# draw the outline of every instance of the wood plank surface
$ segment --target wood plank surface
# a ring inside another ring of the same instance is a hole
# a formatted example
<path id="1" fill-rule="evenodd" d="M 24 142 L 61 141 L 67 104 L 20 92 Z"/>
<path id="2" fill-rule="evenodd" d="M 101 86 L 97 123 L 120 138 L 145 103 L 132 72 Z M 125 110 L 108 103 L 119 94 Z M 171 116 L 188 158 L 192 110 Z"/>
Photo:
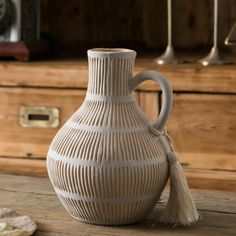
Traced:
<path id="1" fill-rule="evenodd" d="M 236 227 L 236 193 L 219 191 L 192 190 L 193 196 L 196 202 L 197 207 L 202 215 L 203 219 L 189 227 L 179 227 L 173 228 L 160 223 L 160 216 L 165 207 L 168 195 L 168 190 L 165 190 L 161 201 L 144 221 L 140 223 L 126 226 L 114 227 L 108 227 L 92 225 L 78 222 L 69 216 L 64 209 L 55 194 L 49 182 L 48 178 L 44 178 L 8 175 L 0 174 L 0 206 L 12 208 L 20 214 L 26 214 L 31 216 L 37 223 L 39 228 L 35 235 L 39 236 L 78 235 L 76 236 L 104 235 L 110 236 L 127 235 L 135 235 L 139 236 L 150 235 L 165 235 L 169 236 L 174 235 L 212 235 L 216 236 L 235 235 Z"/>
<path id="2" fill-rule="evenodd" d="M 174 141 L 174 144 L 178 152 L 183 152 L 201 154 L 201 153 L 210 154 L 207 164 L 206 161 L 203 165 L 211 167 L 211 162 L 214 162 L 214 153 L 218 157 L 221 154 L 227 157 L 230 155 L 236 162 L 236 148 L 235 144 L 236 136 L 236 95 L 217 95 L 195 94 L 174 94 L 174 100 L 173 107 L 170 118 L 168 122 L 167 128 Z M 223 159 L 220 161 L 217 157 L 219 165 L 219 169 L 233 169 L 230 163 Z M 216 168 L 216 166 L 212 166 L 212 168 Z"/>
<path id="3" fill-rule="evenodd" d="M 37 62 L 28 63 L 14 62 L 0 62 L 0 86 L 40 87 L 69 88 L 73 89 L 78 88 L 86 89 L 87 87 L 88 72 L 87 59 L 75 59 L 71 60 L 60 60 Z M 135 74 L 146 69 L 153 69 L 161 72 L 165 77 L 169 79 L 174 91 L 216 92 L 221 93 L 236 93 L 236 80 L 235 76 L 236 72 L 236 65 L 218 66 L 214 66 L 204 67 L 198 64 L 193 64 L 167 65 L 159 66 L 154 63 L 154 56 L 140 57 L 137 60 L 135 66 Z M 158 85 L 151 81 L 146 81 L 138 87 L 139 90 L 150 91 L 159 91 L 160 89 Z"/>
<path id="4" fill-rule="evenodd" d="M 44 158 L 40 160 L 33 157 L 34 158 L 24 158 L 4 157 L 0 157 L 0 172 L 3 173 L 19 174 L 23 174 L 31 176 L 48 176 L 46 166 L 46 159 L 44 156 Z M 47 152 L 48 151 L 44 152 L 47 153 Z"/>
<path id="5" fill-rule="evenodd" d="M 235 169 L 234 171 L 222 170 L 213 170 L 205 168 L 205 169 L 192 168 L 184 167 L 185 173 L 186 176 L 190 187 L 194 188 L 203 189 L 210 189 L 219 190 L 232 191 L 236 192 L 236 178 Z"/>
<path id="6" fill-rule="evenodd" d="M 139 98 L 138 99 L 138 103 L 140 107 L 147 116 L 152 122 L 156 122 L 159 112 L 159 93 L 157 92 L 146 92 L 140 91 L 138 92 L 137 93 Z"/>
<path id="7" fill-rule="evenodd" d="M 39 158 L 45 158 L 50 142 L 58 130 L 73 113 L 79 108 L 83 101 L 85 96 L 85 90 L 69 90 L 30 88 L 6 88 L 0 87 L 0 128 L 1 132 L 0 139 L 0 157 Z M 22 106 L 40 106 L 48 108 L 54 107 L 59 109 L 60 113 L 60 124 L 58 128 L 40 128 L 22 127 L 19 122 L 20 118 L 20 110 Z"/>

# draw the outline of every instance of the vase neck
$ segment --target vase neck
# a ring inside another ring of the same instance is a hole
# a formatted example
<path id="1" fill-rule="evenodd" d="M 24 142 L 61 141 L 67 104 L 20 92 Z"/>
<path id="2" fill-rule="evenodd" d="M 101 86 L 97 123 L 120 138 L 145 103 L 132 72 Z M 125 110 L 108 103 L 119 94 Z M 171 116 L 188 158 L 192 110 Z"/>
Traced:
<path id="1" fill-rule="evenodd" d="M 88 93 L 96 95 L 105 96 L 126 96 L 130 94 L 128 86 L 128 81 L 132 76 L 133 68 L 134 64 L 135 56 L 131 57 L 130 56 L 126 57 L 112 57 L 102 55 L 104 56 L 90 57 L 89 55 L 89 74 Z"/>

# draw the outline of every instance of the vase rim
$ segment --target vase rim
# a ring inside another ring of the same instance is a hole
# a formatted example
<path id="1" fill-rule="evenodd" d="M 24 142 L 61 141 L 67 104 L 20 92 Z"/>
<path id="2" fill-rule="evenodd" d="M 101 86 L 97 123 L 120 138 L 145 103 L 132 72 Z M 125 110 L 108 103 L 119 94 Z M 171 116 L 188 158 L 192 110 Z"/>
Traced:
<path id="1" fill-rule="evenodd" d="M 88 50 L 87 53 L 89 57 L 101 57 L 118 58 L 128 58 L 132 57 L 132 58 L 136 56 L 137 52 L 131 49 L 121 48 L 93 48 Z"/>

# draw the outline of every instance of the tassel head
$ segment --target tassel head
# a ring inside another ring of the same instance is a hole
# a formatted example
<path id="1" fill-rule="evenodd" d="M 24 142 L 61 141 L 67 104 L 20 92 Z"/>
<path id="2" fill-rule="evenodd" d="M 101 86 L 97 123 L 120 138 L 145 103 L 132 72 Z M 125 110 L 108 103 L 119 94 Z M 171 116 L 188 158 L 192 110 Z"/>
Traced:
<path id="1" fill-rule="evenodd" d="M 170 167 L 169 175 L 170 181 L 170 190 L 168 202 L 166 211 L 163 216 L 164 222 L 174 225 L 189 225 L 199 219 L 199 215 L 197 210 L 189 188 L 187 182 L 183 169 L 181 165 L 178 160 L 178 158 L 175 152 L 172 151 L 167 154 Z"/>
<path id="2" fill-rule="evenodd" d="M 166 149 L 169 166 L 170 191 L 166 210 L 162 218 L 163 222 L 176 226 L 177 225 L 189 225 L 196 221 L 200 218 L 199 214 L 197 210 L 189 188 L 187 182 L 183 169 L 179 161 L 176 153 L 172 144 L 172 139 L 165 130 L 161 132 L 154 128 L 152 128 L 151 131 L 154 135 L 158 136 L 161 142 Z"/>

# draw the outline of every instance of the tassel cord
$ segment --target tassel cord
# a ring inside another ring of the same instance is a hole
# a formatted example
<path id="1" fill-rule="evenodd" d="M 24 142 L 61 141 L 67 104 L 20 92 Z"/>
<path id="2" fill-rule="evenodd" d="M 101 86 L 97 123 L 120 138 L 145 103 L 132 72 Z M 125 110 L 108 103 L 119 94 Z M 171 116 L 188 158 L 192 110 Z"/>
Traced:
<path id="1" fill-rule="evenodd" d="M 169 197 L 166 210 L 163 216 L 163 222 L 170 224 L 174 226 L 181 225 L 189 225 L 194 222 L 198 220 L 200 217 L 197 210 L 189 188 L 187 182 L 186 178 L 184 174 L 184 170 L 179 162 L 178 157 L 174 149 L 172 140 L 166 130 L 164 130 L 161 132 L 157 130 L 153 127 L 151 127 L 151 132 L 159 138 L 166 150 L 169 166 L 170 190 Z"/>

